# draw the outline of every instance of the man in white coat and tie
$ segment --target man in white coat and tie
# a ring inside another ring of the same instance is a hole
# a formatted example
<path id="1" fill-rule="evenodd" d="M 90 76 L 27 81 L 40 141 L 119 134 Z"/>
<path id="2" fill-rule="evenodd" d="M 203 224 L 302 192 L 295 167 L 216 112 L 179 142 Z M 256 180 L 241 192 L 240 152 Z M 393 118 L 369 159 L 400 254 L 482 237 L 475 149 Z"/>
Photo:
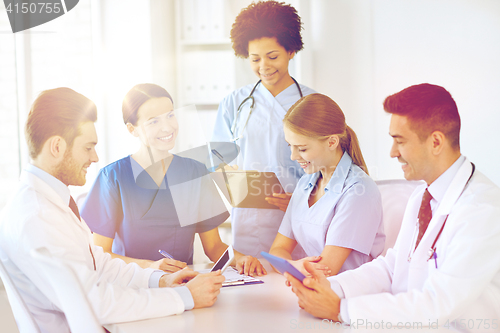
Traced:
<path id="1" fill-rule="evenodd" d="M 57 296 L 57 277 L 44 274 L 44 267 L 33 255 L 38 250 L 48 251 L 52 258 L 58 261 L 75 272 L 101 325 L 117 322 L 131 321 L 182 313 L 188 309 L 210 306 L 214 303 L 225 278 L 220 273 L 200 274 L 187 269 L 169 275 L 153 269 L 143 269 L 134 264 L 127 264 L 119 259 L 113 259 L 100 248 L 94 245 L 91 233 L 85 222 L 80 217 L 75 203 L 69 192 L 68 185 L 85 185 L 87 168 L 98 159 L 95 149 L 97 138 L 94 123 L 97 119 L 96 105 L 84 96 L 68 88 L 59 88 L 42 92 L 34 102 L 28 116 L 25 130 L 31 161 L 21 173 L 19 187 L 5 208 L 0 223 L 0 258 L 28 307 L 36 323 L 42 332 L 69 332 L 69 327 Z"/>
<path id="2" fill-rule="evenodd" d="M 380 257 L 354 270 L 326 279 L 307 265 L 312 276 L 305 279 L 302 283 L 287 273 L 287 278 L 299 300 L 299 306 L 314 316 L 356 327 L 361 326 L 369 328 L 433 327 L 438 326 L 473 332 L 498 332 L 500 328 L 500 189 L 475 168 L 474 164 L 461 154 L 459 141 L 460 119 L 455 101 L 445 89 L 437 85 L 422 84 L 412 86 L 386 98 L 383 109 L 391 115 L 389 134 L 393 137 L 393 144 L 390 154 L 401 162 L 406 180 L 424 180 L 426 184 L 416 189 L 410 198 L 406 208 L 401 229 L 394 248 L 389 249 L 385 257 Z"/>

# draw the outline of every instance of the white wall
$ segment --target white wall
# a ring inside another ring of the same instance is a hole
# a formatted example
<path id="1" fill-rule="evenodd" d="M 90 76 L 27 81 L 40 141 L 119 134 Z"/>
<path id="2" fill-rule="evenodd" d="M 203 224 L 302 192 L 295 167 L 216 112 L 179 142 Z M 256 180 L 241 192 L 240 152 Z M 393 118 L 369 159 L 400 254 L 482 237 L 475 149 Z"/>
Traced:
<path id="1" fill-rule="evenodd" d="M 385 97 L 411 85 L 426 82 L 444 86 L 456 100 L 462 120 L 462 152 L 474 162 L 479 169 L 500 186 L 500 175 L 497 171 L 500 160 L 496 145 L 500 143 L 500 132 L 495 129 L 500 123 L 500 52 L 500 0 L 295 0 L 291 3 L 297 8 L 304 22 L 303 34 L 305 47 L 293 61 L 291 73 L 303 83 L 333 98 L 344 110 L 348 123 L 358 134 L 363 152 L 372 176 L 376 179 L 403 178 L 399 163 L 389 157 L 391 139 L 388 134 L 389 116 L 381 108 Z M 103 157 L 107 163 L 132 152 L 133 140 L 121 125 L 121 101 L 127 89 L 139 82 L 152 81 L 166 87 L 175 95 L 175 65 L 173 0 L 154 0 L 135 7 L 136 2 L 129 0 L 119 6 L 114 6 L 118 0 L 108 0 L 103 3 L 103 32 L 101 44 L 108 60 L 101 76 L 108 78 L 102 89 L 109 89 L 110 84 L 115 91 L 105 102 L 105 116 L 100 118 L 100 123 L 107 123 L 101 142 L 108 146 Z M 245 60 L 238 60 L 238 85 L 256 81 Z M 235 16 L 250 0 L 229 0 L 227 4 L 228 15 Z M 214 116 L 214 112 L 206 114 L 205 123 L 210 124 Z M 122 13 L 116 13 L 116 8 L 122 8 Z M 178 140 L 184 140 L 181 132 Z M 129 53 L 132 44 L 134 49 Z"/>
<path id="2" fill-rule="evenodd" d="M 136 0 L 107 0 L 105 1 L 94 1 L 94 4 L 100 8 L 100 17 L 96 17 L 95 41 L 95 81 L 98 91 L 102 92 L 102 99 L 96 102 L 98 109 L 98 132 L 100 143 L 97 148 L 100 157 L 99 168 L 103 167 L 107 164 L 131 153 L 138 148 L 138 143 L 127 131 L 123 121 L 121 107 L 123 98 L 128 90 L 135 84 L 152 81 L 152 36 L 150 23 L 151 15 L 149 2 L 145 2 L 138 6 Z"/>
<path id="3" fill-rule="evenodd" d="M 500 160 L 497 146 L 500 142 L 500 131 L 496 130 L 500 122 L 500 43 L 500 1 L 490 0 L 379 0 L 375 1 L 359 0 L 310 0 L 311 8 L 308 28 L 314 32 L 306 42 L 308 60 L 314 64 L 313 76 L 308 84 L 337 101 L 346 114 L 348 124 L 355 129 L 360 139 L 364 155 L 373 176 L 378 179 L 403 178 L 399 163 L 389 158 L 391 139 L 388 135 L 389 116 L 382 110 L 382 103 L 385 97 L 411 85 L 427 82 L 444 86 L 456 100 L 462 120 L 461 145 L 463 154 L 470 158 L 480 170 L 500 186 L 500 175 L 497 171 Z"/>

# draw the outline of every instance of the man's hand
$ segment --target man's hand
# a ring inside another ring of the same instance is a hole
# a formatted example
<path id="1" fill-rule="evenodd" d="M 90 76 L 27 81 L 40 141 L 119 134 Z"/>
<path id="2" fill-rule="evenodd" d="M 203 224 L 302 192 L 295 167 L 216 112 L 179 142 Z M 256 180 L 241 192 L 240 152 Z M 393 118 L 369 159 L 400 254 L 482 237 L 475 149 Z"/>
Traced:
<path id="1" fill-rule="evenodd" d="M 312 256 L 310 257 L 306 257 L 299 260 L 290 260 L 289 262 L 302 273 L 306 276 L 311 276 L 308 272 L 304 267 L 305 262 L 309 262 L 310 263 L 312 268 L 319 274 L 321 274 L 325 276 L 329 276 L 331 275 L 331 271 L 329 267 L 325 265 L 317 263 L 317 262 L 321 260 L 323 258 L 320 256 Z"/>
<path id="2" fill-rule="evenodd" d="M 250 256 L 242 256 L 237 259 L 236 264 L 236 269 L 238 270 L 239 274 L 243 274 L 253 276 L 255 274 L 259 276 L 266 275 L 267 273 L 265 269 L 258 259 L 254 257 Z"/>
<path id="3" fill-rule="evenodd" d="M 177 287 L 185 284 L 199 274 L 199 273 L 190 269 L 191 268 L 186 268 L 171 274 L 166 274 L 161 277 L 159 283 L 159 287 Z"/>
<path id="4" fill-rule="evenodd" d="M 148 267 L 152 268 L 162 270 L 169 273 L 173 273 L 181 270 L 187 267 L 187 264 L 184 262 L 171 259 L 164 258 L 157 261 L 152 262 L 152 264 Z"/>
<path id="5" fill-rule="evenodd" d="M 222 282 L 224 282 L 225 278 L 222 274 L 220 270 L 216 271 L 205 274 L 199 274 L 185 285 L 190 291 L 194 301 L 194 308 L 199 308 L 208 307 L 212 306 L 215 302 L 222 286 Z"/>
<path id="6" fill-rule="evenodd" d="M 273 197 L 266 197 L 265 200 L 269 203 L 276 206 L 281 210 L 285 212 L 289 204 L 292 193 L 273 193 Z"/>
<path id="7" fill-rule="evenodd" d="M 338 322 L 338 315 L 340 311 L 340 299 L 332 290 L 329 282 L 326 277 L 316 271 L 310 262 L 304 262 L 304 267 L 311 276 L 304 279 L 303 283 L 298 280 L 288 273 L 285 273 L 285 276 L 292 287 L 292 291 L 297 295 L 299 306 L 306 311 L 316 317 L 324 319 L 330 319 Z"/>

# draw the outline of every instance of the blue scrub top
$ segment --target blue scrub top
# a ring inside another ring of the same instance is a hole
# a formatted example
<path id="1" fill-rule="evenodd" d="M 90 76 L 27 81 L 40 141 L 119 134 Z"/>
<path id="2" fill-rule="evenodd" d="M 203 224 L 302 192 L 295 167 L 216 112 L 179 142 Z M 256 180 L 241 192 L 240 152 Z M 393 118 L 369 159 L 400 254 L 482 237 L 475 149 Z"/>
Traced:
<path id="1" fill-rule="evenodd" d="M 229 215 L 204 165 L 194 160 L 174 155 L 160 189 L 139 164 L 129 156 L 119 160 L 101 169 L 87 196 L 80 213 L 92 231 L 109 238 L 114 238 L 112 251 L 117 254 L 140 259 L 158 260 L 164 258 L 158 253 L 159 249 L 165 250 L 178 260 L 192 264 L 194 235 L 213 229 L 225 221 Z"/>
<path id="2" fill-rule="evenodd" d="M 240 170 L 255 170 L 263 172 L 275 172 L 285 192 L 293 192 L 298 181 L 304 173 L 298 162 L 290 160 L 290 149 L 284 137 L 283 124 L 283 119 L 290 107 L 300 99 L 300 92 L 294 83 L 275 96 L 261 83 L 257 87 L 253 95 L 255 99 L 255 106 L 250 116 L 250 102 L 245 103 L 242 107 L 240 115 L 237 116 L 238 107 L 243 100 L 248 97 L 254 86 L 253 83 L 235 90 L 220 103 L 211 141 L 220 142 L 232 142 L 233 136 L 231 130 L 236 121 L 236 135 L 244 134 L 242 138 L 235 142 L 241 150 L 239 155 L 232 161 L 225 161 L 231 164 L 237 164 Z M 239 251 L 248 255 L 259 257 L 262 250 L 268 252 L 276 236 L 284 214 L 280 209 L 233 208 L 231 215 L 234 248 Z M 301 90 L 304 96 L 316 92 L 310 88 L 300 84 Z M 303 251 L 297 248 L 293 258 L 303 255 Z M 248 123 L 243 133 L 241 131 L 248 119 Z"/>
<path id="3" fill-rule="evenodd" d="M 348 153 L 344 153 L 331 179 L 325 189 L 325 194 L 310 208 L 308 202 L 311 193 L 319 178 L 320 172 L 304 175 L 300 180 L 293 194 L 279 230 L 280 234 L 297 241 L 301 245 L 307 256 L 319 256 L 326 245 L 330 245 L 353 249 L 338 273 L 356 268 L 381 254 L 385 244 L 385 235 L 383 229 L 381 195 L 375 182 L 354 163 Z"/>

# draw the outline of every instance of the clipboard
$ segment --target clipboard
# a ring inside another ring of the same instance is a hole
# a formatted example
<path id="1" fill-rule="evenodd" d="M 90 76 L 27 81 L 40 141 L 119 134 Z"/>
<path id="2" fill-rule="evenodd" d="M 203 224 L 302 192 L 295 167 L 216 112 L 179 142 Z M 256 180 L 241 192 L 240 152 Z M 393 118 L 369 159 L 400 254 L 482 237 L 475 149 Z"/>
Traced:
<path id="1" fill-rule="evenodd" d="M 220 172 L 214 172 L 210 174 L 228 201 L 233 207 L 242 208 L 278 209 L 280 208 L 267 202 L 264 198 L 272 196 L 273 193 L 286 193 L 274 172 L 242 171 L 237 170 L 233 171 L 227 171 L 222 168 Z"/>
<path id="2" fill-rule="evenodd" d="M 223 273 L 226 279 L 222 284 L 222 287 L 240 286 L 243 285 L 261 284 L 265 282 L 257 278 L 251 276 L 243 275 L 239 274 L 237 270 L 230 265 Z M 206 273 L 210 272 L 210 269 L 199 270 L 198 272 L 202 273 Z"/>
<path id="3" fill-rule="evenodd" d="M 261 284 L 265 282 L 257 278 L 251 276 L 243 275 L 239 274 L 237 270 L 230 266 L 223 274 L 226 278 L 226 280 L 222 283 L 222 287 L 238 286 L 242 285 Z"/>

